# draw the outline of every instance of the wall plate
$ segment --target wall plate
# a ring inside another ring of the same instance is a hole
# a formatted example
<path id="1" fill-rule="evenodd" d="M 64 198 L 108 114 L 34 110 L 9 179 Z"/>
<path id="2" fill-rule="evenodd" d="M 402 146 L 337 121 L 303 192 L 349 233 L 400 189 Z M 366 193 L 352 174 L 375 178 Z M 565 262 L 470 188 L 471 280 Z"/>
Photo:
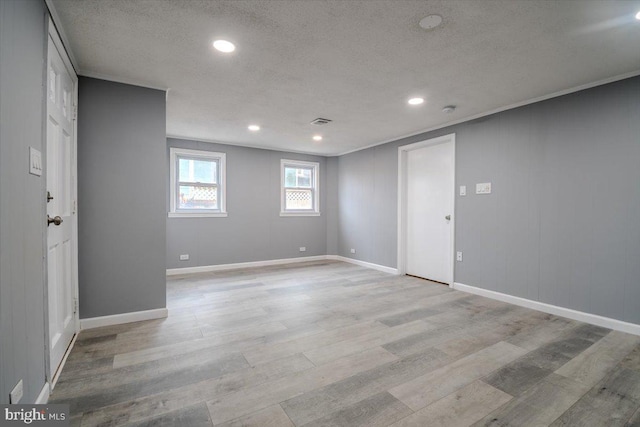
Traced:
<path id="1" fill-rule="evenodd" d="M 41 152 L 32 147 L 29 147 L 29 173 L 36 176 L 42 176 L 42 159 Z"/>
<path id="2" fill-rule="evenodd" d="M 491 194 L 491 184 L 490 182 L 488 183 L 477 183 L 476 186 L 476 194 Z"/>

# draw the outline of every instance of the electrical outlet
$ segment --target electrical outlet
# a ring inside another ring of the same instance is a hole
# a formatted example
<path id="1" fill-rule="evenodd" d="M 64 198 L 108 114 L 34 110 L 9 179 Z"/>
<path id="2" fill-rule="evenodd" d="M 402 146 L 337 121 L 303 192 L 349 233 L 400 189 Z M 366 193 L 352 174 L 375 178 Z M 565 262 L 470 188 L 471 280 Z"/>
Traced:
<path id="1" fill-rule="evenodd" d="M 304 252 L 306 251 L 306 247 L 300 247 L 299 250 L 300 252 Z"/>
<path id="2" fill-rule="evenodd" d="M 15 404 L 19 403 L 23 396 L 23 382 L 21 379 L 10 393 L 10 402 L 8 403 Z"/>
<path id="3" fill-rule="evenodd" d="M 464 186 L 460 186 L 459 192 L 460 196 L 466 196 L 466 186 L 462 185 Z"/>
<path id="4" fill-rule="evenodd" d="M 356 253 L 356 249 L 352 248 L 350 249 L 350 253 L 355 254 Z"/>
<path id="5" fill-rule="evenodd" d="M 180 260 L 183 261 L 189 260 L 189 254 L 181 254 L 179 257 Z"/>
<path id="6" fill-rule="evenodd" d="M 460 262 L 463 260 L 463 252 L 461 251 L 457 251 L 456 255 L 456 259 L 459 263 Z"/>

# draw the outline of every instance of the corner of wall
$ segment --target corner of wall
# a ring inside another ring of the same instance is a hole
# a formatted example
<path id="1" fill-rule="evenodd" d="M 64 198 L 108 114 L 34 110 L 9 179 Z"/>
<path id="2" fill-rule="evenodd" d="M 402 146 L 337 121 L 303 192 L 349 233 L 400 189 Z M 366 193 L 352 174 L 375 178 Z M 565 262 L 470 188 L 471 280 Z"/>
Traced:
<path id="1" fill-rule="evenodd" d="M 338 167 L 339 161 L 339 157 L 327 157 L 326 177 L 327 187 L 325 208 L 327 226 L 326 237 L 327 241 L 326 246 L 326 255 L 338 255 L 339 209 L 339 172 Z"/>

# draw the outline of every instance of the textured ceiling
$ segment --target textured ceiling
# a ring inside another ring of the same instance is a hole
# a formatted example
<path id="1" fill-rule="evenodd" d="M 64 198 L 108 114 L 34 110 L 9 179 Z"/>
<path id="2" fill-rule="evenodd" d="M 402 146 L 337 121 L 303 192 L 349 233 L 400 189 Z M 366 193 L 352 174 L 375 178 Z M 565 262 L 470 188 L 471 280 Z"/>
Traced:
<path id="1" fill-rule="evenodd" d="M 640 22 L 633 17 L 640 9 L 640 1 L 447 0 L 443 1 L 311 1 L 51 0 L 81 74 L 152 87 L 169 88 L 167 102 L 167 135 L 180 137 L 321 154 L 337 154 L 376 144 L 590 83 L 640 71 Z M 443 16 L 443 26 L 428 32 L 419 27 L 419 20 L 430 13 Z M 215 51 L 210 44 L 219 37 L 236 43 L 237 51 L 226 55 Z M 423 96 L 427 101 L 419 107 L 406 105 L 408 97 Z M 324 127 L 308 124 L 318 116 L 334 120 Z M 453 114 L 442 114 L 441 108 L 450 104 L 459 106 Z M 246 129 L 251 122 L 263 126 L 261 131 L 253 134 Z M 315 132 L 325 136 L 321 143 L 310 140 Z"/>

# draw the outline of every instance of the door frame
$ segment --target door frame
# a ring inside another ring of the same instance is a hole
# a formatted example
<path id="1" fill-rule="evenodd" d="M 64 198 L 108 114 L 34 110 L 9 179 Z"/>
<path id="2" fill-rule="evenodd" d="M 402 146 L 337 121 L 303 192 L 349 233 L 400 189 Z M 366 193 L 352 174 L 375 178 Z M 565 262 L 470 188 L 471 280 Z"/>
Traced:
<path id="1" fill-rule="evenodd" d="M 444 143 L 451 142 L 453 146 L 453 186 L 451 190 L 453 193 L 452 202 L 450 208 L 452 218 L 450 223 L 451 227 L 451 250 L 450 257 L 451 283 L 448 284 L 451 289 L 455 280 L 455 226 L 456 182 L 455 178 L 456 154 L 455 133 L 449 134 L 398 147 L 398 196 L 397 205 L 398 209 L 397 214 L 398 221 L 397 226 L 397 266 L 398 274 L 402 275 L 406 274 L 407 242 L 407 206 L 408 202 L 407 191 L 407 160 L 408 152 L 414 150 Z"/>
<path id="2" fill-rule="evenodd" d="M 72 100 L 73 127 L 71 164 L 72 186 L 72 192 L 71 197 L 73 201 L 71 251 L 71 269 L 72 303 L 75 310 L 73 320 L 75 333 L 64 355 L 57 371 L 51 373 L 51 360 L 49 325 L 48 260 L 48 234 L 45 227 L 44 242 L 45 247 L 44 270 L 44 282 L 45 304 L 44 310 L 45 332 L 45 378 L 49 386 L 49 391 L 52 391 L 80 330 L 79 311 L 78 266 L 78 221 L 77 198 L 77 111 L 78 99 L 78 76 L 61 39 L 53 22 L 49 16 L 48 23 L 47 47 L 50 37 L 54 46 L 58 50 L 65 65 L 70 74 L 73 83 Z M 49 53 L 48 48 L 45 63 L 45 120 L 48 120 L 48 114 L 46 98 L 48 94 L 48 69 Z M 46 165 L 48 138 L 45 125 L 44 152 L 43 164 Z M 44 194 L 46 194 L 48 183 L 44 172 Z M 44 205 L 43 222 L 47 215 L 45 201 Z M 47 197 L 43 195 L 43 200 Z"/>

